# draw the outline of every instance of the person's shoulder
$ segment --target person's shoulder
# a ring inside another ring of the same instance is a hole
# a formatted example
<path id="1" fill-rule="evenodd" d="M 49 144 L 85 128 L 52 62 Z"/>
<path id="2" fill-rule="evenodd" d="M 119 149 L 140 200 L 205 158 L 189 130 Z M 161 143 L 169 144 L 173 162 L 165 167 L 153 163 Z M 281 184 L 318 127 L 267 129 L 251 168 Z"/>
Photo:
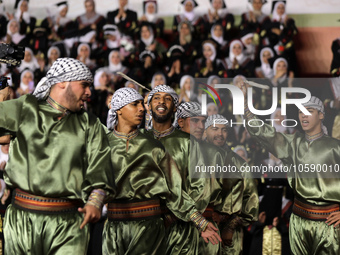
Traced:
<path id="1" fill-rule="evenodd" d="M 325 135 L 324 137 L 323 135 L 323 140 L 325 140 L 328 145 L 329 143 L 329 147 L 339 147 L 340 149 L 340 140 L 327 135 Z"/>
<path id="2" fill-rule="evenodd" d="M 190 141 L 190 134 L 187 133 L 181 130 L 177 129 L 175 129 L 173 133 L 174 136 L 180 138 L 189 139 Z"/>

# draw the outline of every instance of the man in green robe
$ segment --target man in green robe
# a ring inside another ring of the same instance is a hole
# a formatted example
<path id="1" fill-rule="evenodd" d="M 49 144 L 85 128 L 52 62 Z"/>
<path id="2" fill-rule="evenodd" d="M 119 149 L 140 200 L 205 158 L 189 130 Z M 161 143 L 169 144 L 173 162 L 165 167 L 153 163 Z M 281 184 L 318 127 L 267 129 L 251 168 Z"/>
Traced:
<path id="1" fill-rule="evenodd" d="M 325 116 L 324 106 L 321 100 L 314 96 L 306 103 L 302 104 L 305 109 L 300 109 L 299 114 L 299 120 L 304 133 L 297 132 L 293 134 L 286 134 L 278 132 L 269 124 L 265 124 L 250 112 L 245 103 L 245 119 L 247 124 L 251 120 L 251 125 L 247 125 L 248 132 L 263 146 L 276 157 L 282 161 L 286 170 L 288 170 L 289 177 L 288 181 L 295 194 L 295 199 L 293 207 L 293 213 L 290 219 L 289 230 L 289 236 L 291 248 L 293 254 L 316 254 L 320 255 L 339 254 L 339 235 L 340 211 L 339 213 L 340 194 L 339 183 L 340 141 L 327 135 L 327 131 L 322 122 Z M 243 92 L 246 99 L 247 93 L 246 86 L 242 83 L 237 85 Z M 302 112 L 302 110 L 307 110 L 309 114 Z"/>
<path id="2" fill-rule="evenodd" d="M 69 58 L 58 58 L 43 78 L 39 83 L 33 95 L 26 95 L 16 99 L 0 103 L 0 136 L 10 134 L 12 138 L 9 159 L 6 169 L 5 176 L 6 185 L 14 190 L 14 198 L 5 215 L 4 233 L 6 244 L 5 250 L 6 254 L 32 254 L 36 255 L 55 254 L 86 254 L 89 236 L 87 223 L 97 221 L 100 217 L 105 197 L 114 194 L 114 181 L 108 141 L 99 119 L 83 110 L 84 105 L 91 93 L 89 87 L 93 81 L 92 74 L 84 64 L 77 60 Z"/>
<path id="3" fill-rule="evenodd" d="M 238 170 L 241 174 L 243 179 L 244 185 L 242 203 L 242 208 L 240 216 L 239 214 L 241 220 L 235 230 L 232 237 L 232 245 L 225 245 L 223 250 L 223 254 L 241 254 L 243 249 L 243 227 L 247 227 L 252 223 L 258 220 L 259 205 L 259 201 L 256 183 L 252 177 L 250 173 L 243 173 L 240 171 L 243 167 L 247 166 L 246 162 L 238 155 L 234 152 L 230 150 L 226 144 L 227 140 L 228 130 L 228 123 L 225 117 L 221 115 L 217 114 L 208 117 L 205 123 L 205 133 L 207 142 L 216 145 L 225 150 L 229 157 L 231 157 L 236 164 Z M 230 225 L 230 222 L 225 223 L 226 226 Z"/>
<path id="4" fill-rule="evenodd" d="M 213 187 L 218 186 L 211 191 L 210 204 L 212 204 L 211 217 L 216 220 L 216 216 L 218 216 L 217 221 L 227 221 L 240 222 L 238 216 L 241 211 L 242 207 L 243 181 L 242 176 L 237 176 L 232 173 L 220 177 L 220 173 L 214 173 L 212 172 L 202 178 L 210 178 Z M 233 161 L 226 161 L 226 159 L 231 159 L 224 150 L 214 145 L 202 140 L 207 116 L 202 116 L 201 107 L 197 102 L 186 102 L 181 104 L 180 104 L 177 110 L 177 126 L 183 131 L 192 135 L 192 139 L 197 139 L 203 154 L 206 166 L 214 166 L 233 165 Z M 200 241 L 199 254 L 219 254 L 223 251 L 221 247 L 213 246 Z M 228 228 L 233 224 L 228 224 L 228 226 L 223 230 L 221 235 L 224 245 L 230 245 L 231 239 L 229 232 L 233 232 L 235 230 Z"/>
<path id="5" fill-rule="evenodd" d="M 178 104 L 178 96 L 172 88 L 166 85 L 159 85 L 150 92 L 148 98 L 148 104 L 150 112 L 150 116 L 152 121 L 152 130 L 148 133 L 161 142 L 177 164 L 182 180 L 182 189 L 194 200 L 196 207 L 200 212 L 204 212 L 210 203 L 210 196 L 212 187 L 209 178 L 193 178 L 193 172 L 190 168 L 195 166 L 204 166 L 204 159 L 198 142 L 190 139 L 190 135 L 175 128 L 172 124 L 172 115 L 176 112 Z M 174 219 L 174 217 L 170 217 L 174 222 L 170 227 L 168 231 L 167 244 L 167 249 L 166 254 L 198 254 L 199 232 L 193 224 Z"/>
<path id="6" fill-rule="evenodd" d="M 166 247 L 165 230 L 160 201 L 163 200 L 168 208 L 180 219 L 184 221 L 190 221 L 201 230 L 204 238 L 214 243 L 218 242 L 217 234 L 208 226 L 209 222 L 197 212 L 194 201 L 182 190 L 182 180 L 175 163 L 160 142 L 148 135 L 141 133 L 138 128 L 144 117 L 143 97 L 135 90 L 131 88 L 121 88 L 115 92 L 112 98 L 108 122 L 108 136 L 111 149 L 111 156 L 115 173 L 117 192 L 114 200 L 110 201 L 108 205 L 108 221 L 105 225 L 103 236 L 103 254 L 165 254 Z"/>

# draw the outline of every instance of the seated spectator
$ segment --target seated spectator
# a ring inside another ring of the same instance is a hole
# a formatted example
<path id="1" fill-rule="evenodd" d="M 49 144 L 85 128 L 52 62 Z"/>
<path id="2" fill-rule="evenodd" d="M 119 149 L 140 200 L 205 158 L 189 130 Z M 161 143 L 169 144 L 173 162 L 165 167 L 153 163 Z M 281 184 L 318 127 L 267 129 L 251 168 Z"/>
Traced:
<path id="1" fill-rule="evenodd" d="M 19 22 L 15 19 L 13 19 L 9 21 L 7 25 L 7 36 L 5 40 L 4 38 L 4 42 L 9 44 L 12 43 L 16 45 L 25 46 L 27 43 L 27 39 L 25 34 L 21 34 L 20 31 L 20 27 Z"/>
<path id="2" fill-rule="evenodd" d="M 207 116 L 209 116 L 219 114 L 218 108 L 215 103 L 211 103 L 213 102 L 207 104 Z"/>
<path id="3" fill-rule="evenodd" d="M 161 72 L 157 72 L 152 76 L 151 85 L 151 89 L 153 89 L 157 86 L 160 85 L 167 84 L 166 76 Z"/>
<path id="4" fill-rule="evenodd" d="M 18 66 L 18 70 L 20 73 L 24 70 L 27 69 L 33 72 L 34 73 L 38 68 L 39 70 L 39 65 L 36 58 L 35 57 L 32 50 L 30 48 L 26 47 L 25 48 L 25 53 L 24 58 L 21 63 L 19 67 Z"/>
<path id="5" fill-rule="evenodd" d="M 139 89 L 139 86 L 134 83 L 130 81 L 128 81 L 125 83 L 125 87 L 135 89 L 138 93 Z"/>
<path id="6" fill-rule="evenodd" d="M 244 46 L 245 47 L 243 52 L 245 56 L 246 57 L 247 57 L 254 61 L 255 57 L 256 50 L 256 46 L 254 42 L 254 34 L 251 30 L 245 29 L 243 29 L 240 33 L 241 38 L 240 38 Z"/>
<path id="7" fill-rule="evenodd" d="M 16 93 L 17 97 L 19 97 L 23 95 L 32 93 L 33 92 L 35 88 L 34 83 L 34 76 L 32 71 L 28 70 L 24 70 L 21 74 L 20 79 L 20 86 L 16 89 Z"/>
<path id="8" fill-rule="evenodd" d="M 286 14 L 286 1 L 273 1 L 272 10 L 272 21 L 267 28 L 265 36 L 269 39 L 269 45 L 275 50 L 276 54 L 283 57 L 287 60 L 289 64 L 291 69 L 295 74 L 297 69 L 296 64 L 296 58 L 294 44 L 294 37 L 298 31 L 295 25 L 295 21 Z"/>
<path id="9" fill-rule="evenodd" d="M 271 21 L 270 17 L 262 12 L 262 8 L 265 3 L 267 3 L 267 0 L 249 0 L 250 4 L 250 11 L 246 12 L 241 15 L 241 19 L 240 30 L 247 29 L 257 34 L 257 38 L 258 36 L 260 40 L 259 42 L 260 48 L 262 45 L 266 45 L 269 43 L 262 40 L 264 40 L 262 33 L 262 32 L 271 22 Z"/>
<path id="10" fill-rule="evenodd" d="M 194 77 L 208 77 L 211 75 L 217 75 L 221 77 L 223 77 L 225 73 L 223 65 L 221 60 L 217 58 L 216 44 L 211 40 L 207 40 L 202 43 L 203 55 L 202 53 L 203 56 L 195 61 L 195 66 L 194 64 L 193 71 Z"/>
<path id="11" fill-rule="evenodd" d="M 244 55 L 244 48 L 243 44 L 240 40 L 236 39 L 232 41 L 231 41 L 229 49 L 229 57 L 225 58 L 225 68 L 227 69 L 227 73 L 228 77 L 234 77 L 237 75 L 243 75 L 246 77 L 253 77 L 254 75 L 254 61 Z"/>
<path id="12" fill-rule="evenodd" d="M 188 71 L 191 66 L 193 65 L 194 61 L 199 55 L 198 51 L 201 52 L 199 45 L 199 41 L 193 40 L 193 28 L 190 22 L 188 21 L 182 21 L 178 26 L 178 33 L 179 33 L 175 40 L 173 45 L 179 45 L 183 47 L 184 51 L 184 55 L 182 64 L 184 70 Z"/>
<path id="13" fill-rule="evenodd" d="M 194 92 L 195 85 L 195 81 L 193 77 L 189 75 L 184 75 L 181 79 L 180 81 L 180 85 L 179 102 L 180 103 L 184 102 L 197 101 L 197 96 Z"/>
<path id="14" fill-rule="evenodd" d="M 60 51 L 58 47 L 56 46 L 51 46 L 48 51 L 47 54 L 47 70 L 53 65 L 54 61 L 55 61 L 60 57 L 61 57 Z"/>
<path id="15" fill-rule="evenodd" d="M 107 21 L 108 23 L 117 25 L 121 33 L 132 38 L 134 37 L 135 30 L 137 26 L 137 13 L 134 11 L 129 9 L 128 6 L 128 0 L 119 0 L 119 8 L 113 11 L 107 13 Z"/>
<path id="16" fill-rule="evenodd" d="M 120 52 L 115 50 L 112 50 L 108 58 L 109 64 L 106 68 L 107 71 L 110 77 L 110 79 L 113 83 L 115 91 L 116 90 L 124 85 L 123 80 L 123 78 L 116 72 L 121 72 L 125 74 L 126 74 L 129 72 L 129 68 L 128 68 L 122 64 L 121 59 Z"/>
<path id="17" fill-rule="evenodd" d="M 193 37 L 196 39 L 204 39 L 205 33 L 204 27 L 204 23 L 202 17 L 194 12 L 194 8 L 198 6 L 197 2 L 194 0 L 184 0 L 180 2 L 184 7 L 184 9 L 181 14 L 175 15 L 174 19 L 173 20 L 173 32 L 177 33 L 178 31 L 178 27 L 181 22 L 185 21 L 189 22 L 193 29 Z"/>
<path id="18" fill-rule="evenodd" d="M 68 10 L 68 6 L 67 1 L 63 1 L 56 4 L 54 5 L 57 7 L 56 10 L 49 10 L 50 14 L 51 15 L 42 20 L 41 27 L 45 28 L 49 37 L 49 39 L 54 41 L 62 39 L 69 38 L 74 36 L 74 22 L 68 17 L 67 16 Z"/>
<path id="19" fill-rule="evenodd" d="M 228 12 L 226 4 L 224 0 L 210 0 L 212 7 L 212 9 L 208 9 L 208 13 L 203 16 L 204 20 L 207 25 L 206 26 L 210 27 L 214 24 L 216 23 L 220 23 L 221 24 L 223 28 L 223 32 L 227 40 L 231 40 L 232 39 L 232 35 L 231 30 L 234 26 L 234 15 Z"/>
<path id="20" fill-rule="evenodd" d="M 285 87 L 293 87 L 293 82 L 294 74 L 291 70 L 290 72 L 287 60 L 285 58 L 279 57 L 274 61 L 273 66 L 273 72 L 272 85 L 275 87 L 280 87 L 278 88 Z"/>
<path id="21" fill-rule="evenodd" d="M 143 3 L 143 11 L 144 15 L 140 18 L 140 22 L 147 22 L 153 25 L 153 26 L 155 33 L 155 37 L 158 38 L 163 38 L 164 34 L 164 20 L 157 15 L 158 9 L 157 1 L 155 0 L 144 0 Z"/>
<path id="22" fill-rule="evenodd" d="M 80 38 L 79 41 L 87 43 L 92 42 L 91 40 L 94 34 L 96 37 L 96 35 L 100 36 L 103 27 L 106 22 L 105 18 L 101 15 L 96 12 L 95 7 L 95 1 L 93 0 L 86 0 L 84 1 L 85 9 L 85 13 L 81 15 L 76 18 L 76 23 L 78 30 L 77 36 L 81 37 Z M 87 38 L 81 38 L 82 37 L 84 36 L 87 35 Z M 96 38 L 97 40 L 102 39 L 100 38 Z"/>
<path id="23" fill-rule="evenodd" d="M 226 54 L 228 46 L 228 42 L 224 37 L 224 31 L 223 27 L 221 23 L 217 22 L 211 26 L 210 35 L 210 39 L 214 41 L 216 43 L 217 47 L 217 54 L 222 60 L 225 56 L 226 58 Z"/>
<path id="24" fill-rule="evenodd" d="M 185 57 L 185 50 L 182 46 L 178 45 L 172 45 L 174 46 L 170 47 L 167 53 L 167 62 L 165 66 L 165 72 L 167 73 L 167 77 L 168 83 L 172 88 L 178 87 L 180 80 L 180 79 L 184 74 L 185 70 L 183 69 L 185 68 L 183 64 Z"/>
<path id="25" fill-rule="evenodd" d="M 272 79 L 273 77 L 274 76 L 272 67 L 271 67 L 269 59 L 273 58 L 275 56 L 273 50 L 269 47 L 263 47 L 265 48 L 261 49 L 260 54 L 261 66 L 256 68 L 255 71 L 256 77 L 261 78 L 263 78 Z"/>
<path id="26" fill-rule="evenodd" d="M 20 33 L 28 35 L 33 32 L 36 25 L 36 18 L 31 16 L 29 12 L 28 1 L 26 0 L 21 0 L 20 2 L 16 1 L 15 7 L 16 11 L 14 15 L 15 19 L 19 22 L 20 26 Z"/>
<path id="27" fill-rule="evenodd" d="M 89 45 L 85 43 L 82 43 L 78 46 L 77 51 L 77 59 L 83 63 L 93 72 L 96 67 L 95 61 L 91 60 L 90 58 L 91 54 L 91 50 Z"/>

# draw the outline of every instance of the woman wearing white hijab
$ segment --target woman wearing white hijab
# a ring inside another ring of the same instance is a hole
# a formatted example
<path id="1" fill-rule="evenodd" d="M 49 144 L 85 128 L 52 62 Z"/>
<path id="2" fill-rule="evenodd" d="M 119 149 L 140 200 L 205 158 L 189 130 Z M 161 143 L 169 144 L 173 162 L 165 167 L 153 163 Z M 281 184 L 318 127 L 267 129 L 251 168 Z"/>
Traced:
<path id="1" fill-rule="evenodd" d="M 273 70 L 269 62 L 269 59 L 274 57 L 275 56 L 273 50 L 269 47 L 264 47 L 260 52 L 260 54 L 261 66 L 256 68 L 256 77 L 261 78 L 273 79 L 274 74 Z"/>
<path id="2" fill-rule="evenodd" d="M 158 13 L 157 15 L 158 10 L 157 1 L 155 0 L 144 0 L 143 3 L 143 8 L 144 14 L 140 19 L 140 23 L 146 22 L 152 24 L 156 29 L 155 35 L 158 39 L 159 37 L 161 38 L 163 37 L 164 27 L 164 21 L 162 18 L 158 17 Z"/>
<path id="3" fill-rule="evenodd" d="M 121 59 L 120 51 L 114 50 L 110 52 L 108 59 L 109 64 L 106 68 L 108 72 L 110 75 L 110 80 L 112 80 L 116 89 L 118 86 L 118 88 L 124 86 L 123 79 L 119 74 L 118 76 L 117 72 L 121 72 L 125 74 L 126 74 L 129 72 L 129 68 L 128 68 L 122 64 Z"/>
<path id="4" fill-rule="evenodd" d="M 234 39 L 236 40 L 231 41 L 229 49 L 229 57 L 225 58 L 226 68 L 227 69 L 228 77 L 235 77 L 235 76 L 240 74 L 245 76 L 246 77 L 253 77 L 254 71 L 254 61 L 244 55 L 244 47 L 242 41 L 238 39 Z"/>
<path id="5" fill-rule="evenodd" d="M 189 75 L 185 75 L 181 78 L 180 83 L 180 91 L 179 100 L 180 104 L 182 102 L 196 101 L 197 97 L 194 93 L 194 90 L 195 82 L 193 77 Z"/>
<path id="6" fill-rule="evenodd" d="M 16 45 L 25 45 L 26 43 L 26 39 L 25 41 L 26 35 L 20 34 L 20 26 L 19 22 L 15 19 L 13 19 L 9 21 L 7 25 L 7 39 L 5 39 L 6 43 L 12 43 Z"/>
<path id="7" fill-rule="evenodd" d="M 30 32 L 32 33 L 34 29 L 36 24 L 36 18 L 32 17 L 29 13 L 28 11 L 29 9 L 27 0 L 22 0 L 18 2 L 17 9 L 14 15 L 15 18 L 20 24 L 21 29 L 22 33 L 26 33 L 29 26 Z"/>
<path id="8" fill-rule="evenodd" d="M 203 56 L 195 61 L 194 70 L 194 76 L 197 77 L 208 77 L 211 75 L 217 75 L 222 76 L 223 74 L 223 65 L 221 60 L 216 58 L 217 57 L 216 44 L 211 40 L 207 40 L 202 43 L 202 46 Z"/>
<path id="9" fill-rule="evenodd" d="M 25 69 L 29 69 L 30 71 L 35 72 L 37 68 L 38 70 L 40 67 L 36 58 L 33 53 L 33 52 L 30 48 L 26 47 L 25 48 L 25 55 L 23 60 L 22 60 L 21 64 L 18 68 L 19 72 L 21 72 Z"/>
<path id="10" fill-rule="evenodd" d="M 28 70 L 24 70 L 21 74 L 20 79 L 20 85 L 17 89 L 16 91 L 17 97 L 19 97 L 23 95 L 32 93 L 33 92 L 35 88 L 34 83 L 34 75 L 32 71 Z"/>

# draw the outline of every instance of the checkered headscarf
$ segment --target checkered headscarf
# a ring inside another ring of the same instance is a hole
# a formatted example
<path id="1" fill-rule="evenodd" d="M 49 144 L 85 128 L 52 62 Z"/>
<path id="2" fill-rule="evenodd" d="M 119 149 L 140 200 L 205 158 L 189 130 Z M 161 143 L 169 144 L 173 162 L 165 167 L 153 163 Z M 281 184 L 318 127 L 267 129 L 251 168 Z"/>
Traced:
<path id="1" fill-rule="evenodd" d="M 109 111 L 109 116 L 107 121 L 107 125 L 108 129 L 112 131 L 117 124 L 118 122 L 117 114 L 117 110 L 118 110 L 127 105 L 135 101 L 139 100 L 143 100 L 143 98 L 135 89 L 124 87 L 126 88 L 121 88 L 116 91 L 113 95 L 110 105 L 111 105 L 111 109 Z"/>
<path id="2" fill-rule="evenodd" d="M 313 108 L 317 110 L 325 115 L 324 105 L 322 101 L 318 98 L 314 96 L 312 96 L 310 100 L 306 103 L 302 104 L 304 107 L 309 108 L 307 107 Z M 324 134 L 328 135 L 328 133 L 327 128 L 323 125 L 325 124 L 321 123 L 321 127 L 324 133 Z"/>
<path id="3" fill-rule="evenodd" d="M 170 86 L 166 85 L 159 85 L 152 89 L 153 90 L 149 93 L 148 97 L 147 104 L 150 105 L 151 100 L 154 94 L 158 92 L 163 92 L 167 93 L 171 95 L 174 101 L 174 104 L 176 108 L 178 107 L 179 99 L 177 94 Z"/>
<path id="4" fill-rule="evenodd" d="M 181 103 L 177 109 L 177 118 L 184 118 L 193 117 L 202 116 L 200 103 L 194 102 L 184 102 L 186 103 Z"/>
<path id="5" fill-rule="evenodd" d="M 223 116 L 219 114 L 214 114 L 216 115 L 212 115 L 207 118 L 205 124 L 205 129 L 206 129 L 215 124 L 223 124 L 227 126 L 228 127 L 229 125 L 227 119 Z"/>
<path id="6" fill-rule="evenodd" d="M 164 92 L 170 94 L 174 101 L 174 105 L 177 109 L 179 102 L 178 94 L 169 86 L 167 85 L 159 85 L 155 87 L 154 87 L 150 93 L 149 93 L 147 102 L 148 106 L 150 105 L 153 95 L 158 92 Z M 152 127 L 152 112 L 149 106 L 150 117 L 148 122 L 146 126 L 147 126 L 147 129 L 151 129 Z"/>
<path id="7" fill-rule="evenodd" d="M 57 83 L 61 82 L 70 81 L 68 82 L 75 81 L 80 81 L 84 80 L 93 83 L 93 77 L 90 71 L 87 66 L 78 60 L 71 58 L 58 58 L 47 72 L 46 76 L 41 79 L 36 88 L 33 94 L 35 96 L 40 100 L 46 99 L 50 93 L 51 87 Z"/>

